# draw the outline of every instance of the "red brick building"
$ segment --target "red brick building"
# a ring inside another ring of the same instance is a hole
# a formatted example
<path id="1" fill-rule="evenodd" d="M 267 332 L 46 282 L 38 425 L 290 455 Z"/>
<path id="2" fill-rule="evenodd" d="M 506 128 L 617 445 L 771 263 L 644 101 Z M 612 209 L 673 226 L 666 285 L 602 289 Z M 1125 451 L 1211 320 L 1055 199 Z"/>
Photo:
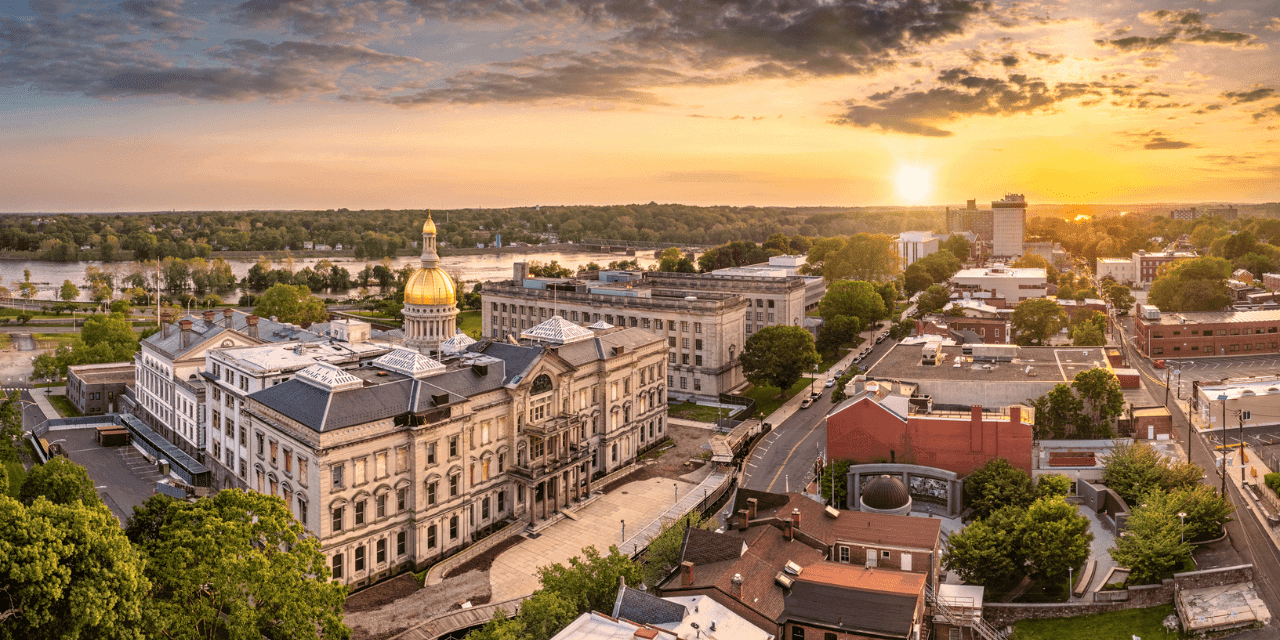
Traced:
<path id="1" fill-rule="evenodd" d="M 1004 457 L 1014 466 L 1030 473 L 1032 468 L 1032 419 L 1023 420 L 1024 412 L 1030 417 L 1030 410 L 1019 406 L 1008 407 L 998 413 L 982 411 L 981 407 L 973 406 L 968 414 L 937 412 L 925 415 L 902 415 L 881 403 L 870 393 L 847 402 L 827 417 L 827 452 L 833 458 L 867 462 L 880 460 L 929 466 L 967 475 L 993 458 Z"/>
<path id="2" fill-rule="evenodd" d="M 1135 344 L 1140 352 L 1152 359 L 1172 359 L 1214 356 L 1235 356 L 1262 353 L 1280 353 L 1280 310 L 1205 312 L 1161 312 L 1153 307 L 1139 305 L 1139 313 L 1135 315 Z"/>

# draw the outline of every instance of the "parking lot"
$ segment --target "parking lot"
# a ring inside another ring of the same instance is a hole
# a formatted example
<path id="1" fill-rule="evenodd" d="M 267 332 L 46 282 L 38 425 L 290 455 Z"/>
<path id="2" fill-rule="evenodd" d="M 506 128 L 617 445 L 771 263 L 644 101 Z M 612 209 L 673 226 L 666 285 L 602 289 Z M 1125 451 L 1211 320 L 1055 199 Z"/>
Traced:
<path id="1" fill-rule="evenodd" d="M 66 450 L 71 460 L 86 467 L 89 475 L 95 484 L 98 494 L 123 524 L 132 513 L 132 507 L 140 505 L 152 495 L 156 482 L 162 478 L 155 466 L 149 463 L 134 446 L 112 447 L 102 447 L 95 442 L 95 428 L 50 431 L 45 437 L 51 444 L 58 443 Z"/>

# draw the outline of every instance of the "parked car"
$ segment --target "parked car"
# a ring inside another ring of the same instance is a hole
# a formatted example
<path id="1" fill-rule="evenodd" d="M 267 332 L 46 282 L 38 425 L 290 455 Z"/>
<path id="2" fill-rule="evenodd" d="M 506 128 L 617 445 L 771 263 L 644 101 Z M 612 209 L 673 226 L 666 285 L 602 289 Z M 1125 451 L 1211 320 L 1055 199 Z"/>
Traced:
<path id="1" fill-rule="evenodd" d="M 835 379 L 831 378 L 828 378 L 825 383 L 823 387 L 828 388 L 835 386 Z"/>
<path id="2" fill-rule="evenodd" d="M 800 408 L 805 409 L 809 408 L 813 403 L 813 398 L 805 398 L 801 403 Z"/>
<path id="3" fill-rule="evenodd" d="M 852 361 L 855 364 L 859 363 L 862 359 L 862 354 L 855 356 Z"/>
<path id="4" fill-rule="evenodd" d="M 837 369 L 834 373 L 834 378 L 839 378 L 843 376 L 846 370 L 842 369 Z"/>
<path id="5" fill-rule="evenodd" d="M 878 344 L 882 342 L 885 338 L 885 334 L 881 334 L 876 337 L 876 338 L 875 342 Z"/>

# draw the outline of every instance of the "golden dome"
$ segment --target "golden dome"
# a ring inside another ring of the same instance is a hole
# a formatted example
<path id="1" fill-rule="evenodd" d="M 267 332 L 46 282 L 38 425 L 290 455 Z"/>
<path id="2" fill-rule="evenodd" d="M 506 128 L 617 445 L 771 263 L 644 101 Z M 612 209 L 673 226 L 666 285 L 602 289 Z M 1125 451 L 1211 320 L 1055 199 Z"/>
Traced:
<path id="1" fill-rule="evenodd" d="M 422 229 L 422 233 L 427 234 L 425 233 L 436 234 L 437 232 L 436 227 L 432 219 L 430 213 L 427 220 L 424 224 Z"/>
<path id="2" fill-rule="evenodd" d="M 415 305 L 456 305 L 455 285 L 451 278 L 440 268 L 419 268 L 409 279 L 406 285 L 404 303 Z"/>

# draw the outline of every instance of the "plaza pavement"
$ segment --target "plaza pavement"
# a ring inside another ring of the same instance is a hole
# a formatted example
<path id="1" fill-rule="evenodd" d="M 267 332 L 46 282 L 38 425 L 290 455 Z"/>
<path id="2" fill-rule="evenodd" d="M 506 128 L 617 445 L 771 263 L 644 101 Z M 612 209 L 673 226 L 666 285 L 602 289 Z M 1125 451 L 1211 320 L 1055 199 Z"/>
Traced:
<path id="1" fill-rule="evenodd" d="M 583 547 L 593 546 L 604 555 L 610 546 L 623 543 L 622 521 L 626 521 L 627 537 L 635 534 L 669 509 L 677 500 L 690 492 L 698 483 L 668 478 L 651 478 L 646 480 L 628 483 L 608 493 L 575 513 L 578 520 L 564 519 L 544 529 L 538 537 L 527 540 L 507 550 L 495 558 L 490 570 L 491 603 L 529 595 L 540 587 L 536 568 L 558 563 L 567 565 L 572 557 L 581 556 Z"/>

